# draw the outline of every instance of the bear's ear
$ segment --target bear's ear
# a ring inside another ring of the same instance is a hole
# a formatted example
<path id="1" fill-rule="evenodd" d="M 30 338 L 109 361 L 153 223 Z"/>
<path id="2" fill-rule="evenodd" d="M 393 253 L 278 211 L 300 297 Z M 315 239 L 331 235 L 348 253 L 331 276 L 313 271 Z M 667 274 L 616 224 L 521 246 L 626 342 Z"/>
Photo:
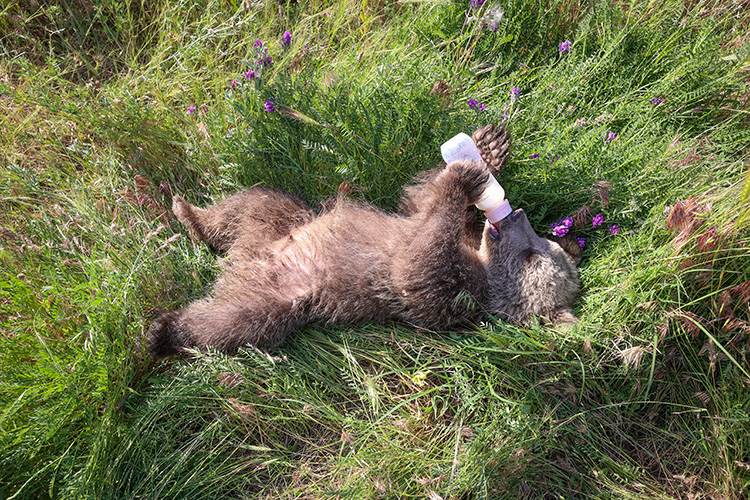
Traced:
<path id="1" fill-rule="evenodd" d="M 583 250 L 579 244 L 577 238 L 570 233 L 562 237 L 557 237 L 553 236 L 549 238 L 552 241 L 559 244 L 573 260 L 576 266 L 579 266 L 583 255 Z"/>
<path id="2" fill-rule="evenodd" d="M 554 310 L 549 319 L 554 326 L 566 330 L 570 328 L 574 325 L 578 323 L 578 318 L 574 315 L 572 310 L 568 308 L 561 308 Z"/>

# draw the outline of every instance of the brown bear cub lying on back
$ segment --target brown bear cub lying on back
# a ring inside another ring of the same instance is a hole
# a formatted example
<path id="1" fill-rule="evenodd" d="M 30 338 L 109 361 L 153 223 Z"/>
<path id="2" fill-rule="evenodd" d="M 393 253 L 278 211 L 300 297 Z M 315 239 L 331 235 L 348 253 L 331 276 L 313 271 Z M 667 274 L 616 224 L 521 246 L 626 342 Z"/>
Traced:
<path id="1" fill-rule="evenodd" d="M 572 309 L 579 287 L 577 264 L 581 253 L 572 256 L 557 243 L 536 235 L 523 211 L 518 209 L 495 226 L 478 224 L 473 204 L 479 199 L 490 175 L 507 160 L 508 134 L 501 128 L 487 127 L 473 134 L 487 165 L 472 161 L 460 161 L 423 173 L 405 192 L 401 213 L 393 214 L 341 197 L 332 209 L 319 216 L 299 198 L 271 188 L 253 187 L 206 209 L 197 208 L 178 196 L 173 198 L 173 210 L 181 222 L 215 250 L 228 253 L 211 295 L 181 310 L 165 313 L 154 322 L 148 334 L 148 351 L 156 358 L 167 356 L 186 346 L 211 346 L 228 353 L 248 343 L 265 350 L 280 345 L 288 335 L 310 323 L 331 324 L 394 320 L 430 329 L 445 330 L 462 323 L 498 316 L 526 326 L 536 317 L 556 325 L 576 322 Z M 483 134 L 493 140 L 478 140 Z M 578 245 L 562 245 L 573 250 Z"/>

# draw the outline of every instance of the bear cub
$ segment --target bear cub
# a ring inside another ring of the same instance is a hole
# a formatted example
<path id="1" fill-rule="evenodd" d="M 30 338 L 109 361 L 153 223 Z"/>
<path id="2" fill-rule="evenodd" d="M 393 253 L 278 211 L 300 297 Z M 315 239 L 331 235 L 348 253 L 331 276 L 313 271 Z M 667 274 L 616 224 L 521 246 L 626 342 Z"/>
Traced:
<path id="1" fill-rule="evenodd" d="M 173 199 L 173 211 L 180 221 L 213 249 L 227 254 L 211 294 L 181 310 L 168 312 L 154 321 L 148 333 L 147 348 L 154 359 L 177 353 L 180 347 L 213 347 L 229 353 L 248 343 L 265 350 L 280 345 L 290 333 L 312 323 L 323 325 L 392 320 L 439 331 L 495 316 L 526 326 L 536 319 L 556 325 L 577 322 L 572 310 L 579 289 L 577 245 L 561 244 L 536 235 L 522 209 L 518 209 L 495 226 L 478 224 L 474 205 L 491 175 L 508 159 L 509 136 L 503 129 L 488 126 L 473 135 L 487 164 L 462 160 L 422 173 L 404 192 L 400 213 L 387 213 L 369 205 L 340 197 L 332 208 L 319 215 L 299 198 L 272 188 L 252 187 L 206 209 L 197 208 L 176 195 Z"/>

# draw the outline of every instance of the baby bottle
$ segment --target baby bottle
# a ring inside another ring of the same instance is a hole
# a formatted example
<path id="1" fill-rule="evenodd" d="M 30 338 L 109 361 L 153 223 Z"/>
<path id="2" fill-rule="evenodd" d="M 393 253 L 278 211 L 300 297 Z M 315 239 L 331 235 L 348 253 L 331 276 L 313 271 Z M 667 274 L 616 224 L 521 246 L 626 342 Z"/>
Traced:
<path id="1" fill-rule="evenodd" d="M 504 190 L 491 173 L 488 182 L 484 191 L 475 205 L 484 212 L 488 220 L 494 224 L 503 219 L 513 211 L 505 195 Z M 473 140 L 466 133 L 460 133 L 441 145 L 441 154 L 446 163 L 462 160 L 472 160 L 484 163 L 480 153 Z"/>

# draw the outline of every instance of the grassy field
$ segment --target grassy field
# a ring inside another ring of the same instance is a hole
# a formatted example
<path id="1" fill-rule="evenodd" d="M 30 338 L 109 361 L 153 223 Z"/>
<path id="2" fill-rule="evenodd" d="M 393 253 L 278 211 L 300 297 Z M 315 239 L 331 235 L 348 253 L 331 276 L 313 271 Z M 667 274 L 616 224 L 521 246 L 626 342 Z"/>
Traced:
<path id="1" fill-rule="evenodd" d="M 750 497 L 750 222 L 748 208 L 750 145 L 750 14 L 745 1 L 487 1 L 473 8 L 470 1 L 271 0 L 29 1 L 1 3 L 0 7 L 0 498 L 248 498 L 457 499 L 516 498 L 741 499 Z M 144 332 L 162 309 L 181 307 L 206 293 L 218 269 L 218 256 L 190 237 L 168 210 L 176 193 L 202 206 L 255 183 L 293 190 L 316 206 L 342 189 L 387 210 L 395 208 L 402 186 L 413 174 L 440 161 L 439 145 L 457 133 L 505 120 L 514 140 L 512 159 L 498 177 L 514 207 L 523 207 L 540 234 L 567 215 L 577 219 L 572 231 L 585 240 L 579 325 L 569 331 L 517 327 L 499 320 L 451 333 L 422 332 L 392 323 L 304 329 L 270 354 L 247 348 L 232 357 L 211 351 L 155 364 L 138 356 Z M 470 98 L 485 106 L 471 110 Z"/>

